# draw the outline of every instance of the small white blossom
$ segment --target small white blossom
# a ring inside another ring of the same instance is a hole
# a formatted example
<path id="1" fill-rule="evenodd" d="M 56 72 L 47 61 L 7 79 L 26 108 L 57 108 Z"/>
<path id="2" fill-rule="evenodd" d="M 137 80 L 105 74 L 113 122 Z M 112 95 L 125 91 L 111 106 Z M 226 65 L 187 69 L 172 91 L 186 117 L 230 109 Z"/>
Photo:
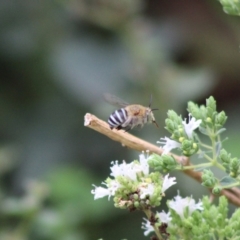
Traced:
<path id="1" fill-rule="evenodd" d="M 98 199 L 99 198 L 104 198 L 102 197 L 108 196 L 108 198 L 109 200 L 112 195 L 113 197 L 115 193 L 120 186 L 120 185 L 117 181 L 113 180 L 108 184 L 104 183 L 103 184 L 107 185 L 107 188 L 102 187 L 98 187 L 94 185 L 92 185 L 96 188 L 92 190 L 91 193 L 94 194 L 94 200 Z"/>
<path id="2" fill-rule="evenodd" d="M 164 212 L 166 211 L 161 211 L 163 212 L 157 212 L 157 214 L 156 214 L 158 218 L 159 218 L 161 223 L 164 223 L 169 224 L 171 222 L 172 218 L 170 216 L 170 212 L 166 213 Z"/>
<path id="3" fill-rule="evenodd" d="M 140 168 L 142 172 L 143 172 L 145 176 L 149 174 L 149 171 L 148 158 L 146 158 L 144 154 L 142 154 L 139 156 Z"/>
<path id="4" fill-rule="evenodd" d="M 110 167 L 111 171 L 111 174 L 109 174 L 115 178 L 118 176 L 123 176 L 128 177 L 132 180 L 136 181 L 137 179 L 137 174 L 140 172 L 142 172 L 145 176 L 149 174 L 149 166 L 147 162 L 149 160 L 143 155 L 145 154 L 141 154 L 139 157 L 139 162 L 132 162 L 128 164 L 125 162 L 119 164 L 118 161 L 112 162 L 112 167 Z"/>
<path id="5" fill-rule="evenodd" d="M 169 207 L 173 209 L 181 218 L 184 218 L 184 211 L 187 207 L 188 211 L 187 211 L 190 216 L 195 210 L 203 210 L 202 203 L 199 199 L 199 203 L 195 203 L 195 200 L 190 197 L 182 198 L 181 196 L 177 195 L 174 199 L 169 202 Z"/>
<path id="6" fill-rule="evenodd" d="M 142 223 L 142 227 L 141 228 L 145 230 L 144 233 L 144 234 L 146 237 L 149 233 L 154 231 L 153 225 L 152 227 L 151 224 L 149 220 L 145 218 L 143 218 L 145 222 Z"/>
<path id="7" fill-rule="evenodd" d="M 163 145 L 163 150 L 164 150 L 162 154 L 166 154 L 170 152 L 173 149 L 181 147 L 181 144 L 178 142 L 167 137 L 166 137 L 159 139 L 163 141 L 157 141 L 158 144 L 163 144 L 164 146 Z"/>
<path id="8" fill-rule="evenodd" d="M 195 119 L 197 118 L 192 117 L 190 113 L 189 116 L 189 120 L 187 124 L 186 119 L 183 121 L 182 122 L 182 123 L 184 127 L 184 129 L 186 133 L 189 138 L 192 138 L 193 132 L 193 131 L 199 127 L 202 121 L 201 119 L 197 120 Z"/>
<path id="9" fill-rule="evenodd" d="M 98 186 L 92 185 L 96 188 L 90 191 L 92 192 L 90 193 L 94 194 L 94 200 L 95 200 L 99 198 L 106 197 L 104 196 L 108 196 L 110 197 L 111 195 L 109 189 L 101 187 L 96 187 Z"/>
<path id="10" fill-rule="evenodd" d="M 110 168 L 112 172 L 113 173 L 109 174 L 115 178 L 118 176 L 126 176 L 135 181 L 136 179 L 136 171 L 133 166 L 133 163 L 126 164 L 128 163 L 124 162 L 120 164 L 118 164 L 118 161 L 116 161 L 111 163 L 114 165 L 111 167 Z"/>
<path id="11" fill-rule="evenodd" d="M 165 175 L 163 182 L 162 189 L 163 194 L 168 188 L 169 188 L 173 185 L 176 184 L 176 177 L 169 177 L 169 174 Z"/>
<path id="12" fill-rule="evenodd" d="M 147 186 L 143 186 L 139 188 L 140 190 L 140 198 L 143 199 L 147 197 L 145 196 L 151 196 L 154 192 L 154 184 L 150 183 L 148 183 Z"/>

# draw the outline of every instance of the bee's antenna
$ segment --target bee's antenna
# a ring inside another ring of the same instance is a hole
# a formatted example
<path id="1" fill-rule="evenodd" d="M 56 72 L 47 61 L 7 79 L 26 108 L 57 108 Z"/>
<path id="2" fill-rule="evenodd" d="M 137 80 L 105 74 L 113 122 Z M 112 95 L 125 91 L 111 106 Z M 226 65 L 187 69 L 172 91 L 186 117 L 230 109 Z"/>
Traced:
<path id="1" fill-rule="evenodd" d="M 157 108 L 151 109 L 152 100 L 152 95 L 151 93 L 150 100 L 149 107 L 151 110 L 151 112 L 153 111 L 160 110 Z M 153 122 L 156 126 L 158 129 L 159 127 L 156 121 L 155 120 L 154 118 Z"/>
<path id="2" fill-rule="evenodd" d="M 156 126 L 158 129 L 159 127 L 156 121 L 154 120 L 153 122 Z"/>
<path id="3" fill-rule="evenodd" d="M 156 108 L 152 109 L 151 109 L 152 99 L 152 95 L 151 93 L 150 100 L 149 107 L 151 110 L 151 111 L 160 110 Z"/>
<path id="4" fill-rule="evenodd" d="M 152 99 L 152 95 L 151 93 L 150 100 L 149 107 L 151 110 Z"/>

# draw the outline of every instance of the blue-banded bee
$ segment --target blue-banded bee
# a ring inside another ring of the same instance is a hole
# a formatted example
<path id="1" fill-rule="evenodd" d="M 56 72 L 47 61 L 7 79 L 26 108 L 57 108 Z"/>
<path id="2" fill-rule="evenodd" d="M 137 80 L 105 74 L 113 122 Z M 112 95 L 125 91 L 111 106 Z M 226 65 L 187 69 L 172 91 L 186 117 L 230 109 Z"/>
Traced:
<path id="1" fill-rule="evenodd" d="M 110 94 L 105 94 L 104 96 L 105 100 L 111 104 L 118 106 L 119 106 L 123 107 L 117 110 L 116 110 L 109 116 L 108 121 L 109 126 L 112 130 L 114 128 L 118 130 L 122 129 L 128 131 L 136 126 L 141 126 L 142 128 L 144 124 L 149 123 L 154 123 L 158 128 L 158 125 L 155 120 L 153 113 L 154 110 L 159 110 L 157 109 L 151 109 L 152 95 L 151 97 L 149 107 L 145 107 L 141 105 L 135 104 L 129 104 L 117 97 Z"/>

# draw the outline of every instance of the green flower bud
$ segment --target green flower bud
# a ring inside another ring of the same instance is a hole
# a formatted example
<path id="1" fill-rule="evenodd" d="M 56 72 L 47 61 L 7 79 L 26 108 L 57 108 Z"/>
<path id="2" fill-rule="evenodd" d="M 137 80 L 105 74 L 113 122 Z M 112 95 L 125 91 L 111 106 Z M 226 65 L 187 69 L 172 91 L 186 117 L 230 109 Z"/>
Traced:
<path id="1" fill-rule="evenodd" d="M 237 176 L 236 172 L 231 172 L 229 173 L 230 177 L 234 178 L 238 177 Z"/>
<path id="2" fill-rule="evenodd" d="M 171 110 L 170 109 L 167 113 L 168 117 L 168 119 L 172 121 L 171 125 L 169 127 L 170 130 L 169 131 L 172 129 L 173 131 L 173 129 L 177 129 L 177 125 L 178 126 L 182 124 L 182 117 L 177 115 L 177 113 L 175 111 Z"/>
<path id="3" fill-rule="evenodd" d="M 176 168 L 178 164 L 174 157 L 169 155 L 163 154 L 165 155 L 160 156 L 156 154 L 152 154 L 149 158 L 148 163 L 150 167 L 155 169 L 156 170 L 166 172 L 168 172 L 175 169 Z M 156 175 L 157 179 L 159 179 L 159 175 Z"/>
<path id="4" fill-rule="evenodd" d="M 212 123 L 212 119 L 209 117 L 207 117 L 206 120 L 207 123 Z"/>
<path id="5" fill-rule="evenodd" d="M 231 159 L 230 164 L 230 169 L 231 173 L 230 171 L 230 176 L 235 178 L 236 177 L 237 177 L 239 173 L 240 161 L 240 160 L 236 158 L 232 158 L 234 159 Z"/>
<path id="6" fill-rule="evenodd" d="M 203 186 L 211 188 L 215 186 L 217 182 L 217 180 L 214 175 L 212 171 L 210 170 L 205 169 L 202 174 L 202 184 Z"/>
<path id="7" fill-rule="evenodd" d="M 231 169 L 237 171 L 239 168 L 240 163 L 239 159 L 235 158 L 234 158 L 232 159 L 231 160 L 231 164 L 230 162 L 231 168 Z"/>
<path id="8" fill-rule="evenodd" d="M 166 170 L 166 172 L 168 172 L 175 169 L 176 168 L 178 164 L 174 157 L 172 156 L 166 155 L 162 155 L 162 168 Z"/>
<path id="9" fill-rule="evenodd" d="M 157 154 L 151 154 L 148 159 L 148 163 L 151 168 L 158 169 L 159 166 L 161 161 L 161 156 Z"/>
<path id="10" fill-rule="evenodd" d="M 210 97 L 206 100 L 206 104 L 207 114 L 210 118 L 211 117 L 215 114 L 213 113 L 216 113 L 216 102 L 215 100 L 212 96 Z"/>
<path id="11" fill-rule="evenodd" d="M 228 174 L 230 172 L 230 168 L 231 154 L 228 154 L 226 150 L 224 149 L 223 148 L 220 152 L 220 153 L 219 157 L 222 162 L 225 169 Z"/>
<path id="12" fill-rule="evenodd" d="M 177 141 L 178 141 L 179 138 L 182 137 L 182 134 L 177 130 L 176 129 L 173 133 L 173 134 L 171 138 Z"/>
<path id="13" fill-rule="evenodd" d="M 215 122 L 218 127 L 222 127 L 225 123 L 227 119 L 227 117 L 224 111 L 222 111 L 216 115 L 216 117 Z"/>
<path id="14" fill-rule="evenodd" d="M 187 109 L 190 114 L 191 112 L 191 115 L 197 119 L 201 119 L 202 117 L 202 115 L 200 109 L 197 104 L 196 104 L 192 102 L 188 102 L 188 107 Z"/>
<path id="15" fill-rule="evenodd" d="M 192 227 L 192 222 L 190 220 L 184 219 L 183 221 L 183 225 L 186 229 L 187 228 L 191 229 Z"/>
<path id="16" fill-rule="evenodd" d="M 224 149 L 223 148 L 220 152 L 220 156 L 219 156 L 222 162 L 225 163 L 229 164 L 230 163 L 231 155 L 227 153 L 228 152 Z"/>
<path id="17" fill-rule="evenodd" d="M 172 120 L 168 118 L 165 120 L 165 125 L 166 125 L 165 129 L 167 129 L 170 133 L 174 133 L 173 132 L 175 129 L 175 125 L 173 121 L 174 120 Z"/>
<path id="18" fill-rule="evenodd" d="M 180 127 L 178 129 L 179 133 L 184 133 L 185 132 L 182 126 L 178 126 Z"/>
<path id="19" fill-rule="evenodd" d="M 219 186 L 215 186 L 212 191 L 213 194 L 215 195 L 219 195 L 221 193 L 222 187 L 218 185 Z"/>
<path id="20" fill-rule="evenodd" d="M 193 140 L 185 139 L 182 142 L 182 150 L 184 155 L 186 156 L 190 156 L 197 152 L 199 148 L 197 143 L 193 142 Z"/>
<path id="21" fill-rule="evenodd" d="M 138 193 L 137 195 L 136 192 L 133 196 L 134 199 L 137 200 L 139 199 Z"/>
<path id="22" fill-rule="evenodd" d="M 198 151 L 198 144 L 197 143 L 193 143 L 193 145 L 192 145 L 194 149 L 197 149 Z"/>
<path id="23" fill-rule="evenodd" d="M 135 201 L 133 205 L 134 205 L 135 208 L 139 208 L 140 204 L 138 201 Z"/>
<path id="24" fill-rule="evenodd" d="M 202 116 L 206 116 L 207 112 L 206 106 L 202 105 L 200 107 L 200 111 L 202 115 Z"/>
<path id="25" fill-rule="evenodd" d="M 188 149 L 189 151 L 192 147 L 192 142 L 193 141 L 186 139 L 182 141 L 182 148 L 187 151 Z"/>
<path id="26" fill-rule="evenodd" d="M 181 143 L 183 142 L 185 138 L 183 137 L 181 137 L 177 140 Z"/>

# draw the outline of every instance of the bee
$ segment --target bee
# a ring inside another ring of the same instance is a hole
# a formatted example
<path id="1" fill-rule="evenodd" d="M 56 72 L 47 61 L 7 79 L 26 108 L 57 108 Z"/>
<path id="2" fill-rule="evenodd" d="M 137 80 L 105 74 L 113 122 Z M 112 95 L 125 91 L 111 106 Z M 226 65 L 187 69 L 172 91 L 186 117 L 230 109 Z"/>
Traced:
<path id="1" fill-rule="evenodd" d="M 158 128 L 158 125 L 156 121 L 153 112 L 154 111 L 159 109 L 152 109 L 151 106 L 152 101 L 152 97 L 151 95 L 149 107 L 145 107 L 141 105 L 137 104 L 129 104 L 117 97 L 110 94 L 105 94 L 104 97 L 106 101 L 113 105 L 119 106 L 123 107 L 121 108 L 116 110 L 109 116 L 108 121 L 108 122 L 110 129 L 114 129 L 114 128 L 118 130 L 122 129 L 128 131 L 135 127 L 136 126 L 143 127 L 144 124 L 149 123 L 154 123 Z"/>

